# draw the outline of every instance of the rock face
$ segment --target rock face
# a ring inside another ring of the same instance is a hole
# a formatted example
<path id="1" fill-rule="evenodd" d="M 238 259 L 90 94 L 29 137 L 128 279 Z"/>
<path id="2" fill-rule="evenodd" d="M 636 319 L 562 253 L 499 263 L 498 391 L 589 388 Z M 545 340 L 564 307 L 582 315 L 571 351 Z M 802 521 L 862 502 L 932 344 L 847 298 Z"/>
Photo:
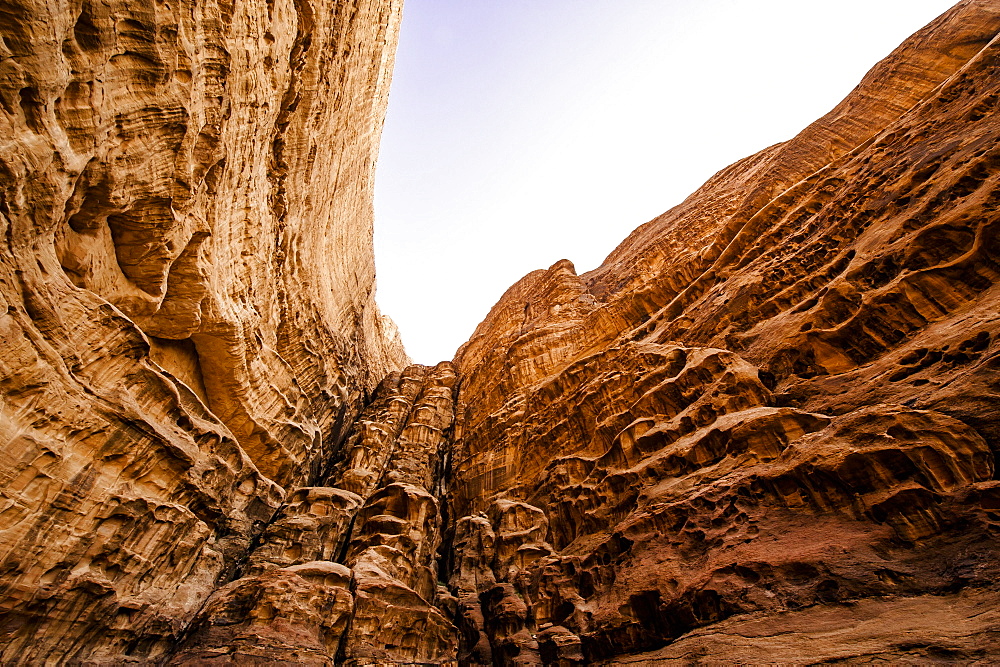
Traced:
<path id="1" fill-rule="evenodd" d="M 372 403 L 359 418 L 344 448 L 345 457 L 323 477 L 328 486 L 296 489 L 250 555 L 246 575 L 215 592 L 173 654 L 171 664 L 193 665 L 220 662 L 236 664 L 282 660 L 297 664 L 357 664 L 440 663 L 455 659 L 458 637 L 450 617 L 453 597 L 440 582 L 437 554 L 445 528 L 442 485 L 454 414 L 453 403 L 456 375 L 450 362 L 434 367 L 414 366 L 388 376 L 377 389 Z"/>
<path id="2" fill-rule="evenodd" d="M 994 0 L 964 0 L 880 62 L 842 104 L 794 138 L 722 170 L 679 206 L 637 229 L 597 270 L 580 276 L 565 259 L 513 285 L 451 362 L 411 367 L 371 300 L 370 177 L 400 7 L 389 0 L 279 5 L 83 5 L 0 12 L 5 48 L 2 95 L 11 139 L 3 150 L 2 336 L 0 654 L 3 662 L 217 664 L 636 664 L 664 661 L 1000 660 L 1000 481 L 995 458 L 1000 448 L 1000 6 Z"/>
<path id="3" fill-rule="evenodd" d="M 638 653 L 634 660 L 715 658 L 775 662 L 861 657 L 906 660 L 998 658 L 997 617 L 982 612 L 996 605 L 1000 427 L 1000 218 L 1000 120 L 995 112 L 1000 96 L 1000 4 L 966 0 L 918 33 L 875 68 L 841 105 L 788 142 L 771 147 L 720 172 L 679 206 L 639 228 L 597 270 L 578 276 L 567 260 L 531 274 L 509 289 L 454 360 L 461 376 L 449 500 L 455 519 L 453 582 L 463 623 L 460 655 L 472 662 L 502 664 L 613 662 Z"/>
<path id="4" fill-rule="evenodd" d="M 316 483 L 379 379 L 408 362 L 390 323 L 382 319 L 373 301 L 374 273 L 371 240 L 372 175 L 401 9 L 398 0 L 142 1 L 14 2 L 0 9 L 0 125 L 4 137 L 0 158 L 0 546 L 0 663 L 158 656 L 168 649 L 217 585 L 232 579 L 256 534 L 282 504 L 287 489 Z M 307 592 L 320 574 L 301 567 L 287 585 Z M 317 593 L 315 604 L 341 605 L 344 596 Z M 270 592 L 286 584 L 270 578 Z"/>

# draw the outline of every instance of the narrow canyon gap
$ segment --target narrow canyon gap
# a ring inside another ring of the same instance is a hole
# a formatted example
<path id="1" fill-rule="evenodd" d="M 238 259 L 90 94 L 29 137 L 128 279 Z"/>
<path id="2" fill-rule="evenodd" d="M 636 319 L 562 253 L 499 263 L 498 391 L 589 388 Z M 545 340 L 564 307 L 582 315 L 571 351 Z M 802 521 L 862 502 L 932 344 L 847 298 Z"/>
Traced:
<path id="1" fill-rule="evenodd" d="M 372 179 L 401 10 L 399 0 L 12 2 L 0 7 L 0 230 L 0 662 L 7 664 L 375 664 L 562 665 L 705 659 L 748 662 L 990 660 L 1000 658 L 1000 490 L 995 459 L 1000 443 L 1000 1 L 963 0 L 878 63 L 841 105 L 794 137 L 725 168 L 679 205 L 635 230 L 598 268 L 580 276 L 566 259 L 524 277 L 507 291 L 456 356 L 433 367 L 410 364 L 393 326 L 373 302 Z"/>

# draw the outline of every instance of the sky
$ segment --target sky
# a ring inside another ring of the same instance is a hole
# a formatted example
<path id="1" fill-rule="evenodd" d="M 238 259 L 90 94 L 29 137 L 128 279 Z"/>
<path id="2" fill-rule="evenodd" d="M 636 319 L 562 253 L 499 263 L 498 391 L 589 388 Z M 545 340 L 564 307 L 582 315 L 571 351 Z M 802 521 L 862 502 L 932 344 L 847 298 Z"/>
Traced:
<path id="1" fill-rule="evenodd" d="M 399 44 L 376 175 L 375 246 L 379 306 L 397 323 L 408 352 L 416 363 L 433 364 L 454 356 L 506 289 L 527 273 L 567 258 L 580 273 L 593 269 L 636 227 L 670 209 L 726 165 L 792 136 L 834 107 L 882 57 L 953 4 L 950 0 L 840 0 L 836 3 L 801 0 L 405 0 Z"/>

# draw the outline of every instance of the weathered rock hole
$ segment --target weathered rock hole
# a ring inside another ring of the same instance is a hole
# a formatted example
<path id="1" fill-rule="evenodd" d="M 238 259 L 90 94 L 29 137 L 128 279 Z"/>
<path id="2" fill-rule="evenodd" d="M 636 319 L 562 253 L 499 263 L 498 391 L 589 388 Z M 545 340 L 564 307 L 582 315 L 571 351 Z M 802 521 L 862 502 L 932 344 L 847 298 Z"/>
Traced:
<path id="1" fill-rule="evenodd" d="M 101 33 L 95 24 L 91 3 L 88 1 L 83 2 L 83 7 L 81 12 L 74 27 L 74 36 L 77 43 L 82 50 L 86 52 L 92 52 L 102 49 L 102 43 Z"/>
<path id="2" fill-rule="evenodd" d="M 37 134 L 41 134 L 44 132 L 43 111 L 43 104 L 39 98 L 37 89 L 33 87 L 29 86 L 23 88 L 19 91 L 20 107 L 25 118 L 25 122 L 31 130 Z"/>

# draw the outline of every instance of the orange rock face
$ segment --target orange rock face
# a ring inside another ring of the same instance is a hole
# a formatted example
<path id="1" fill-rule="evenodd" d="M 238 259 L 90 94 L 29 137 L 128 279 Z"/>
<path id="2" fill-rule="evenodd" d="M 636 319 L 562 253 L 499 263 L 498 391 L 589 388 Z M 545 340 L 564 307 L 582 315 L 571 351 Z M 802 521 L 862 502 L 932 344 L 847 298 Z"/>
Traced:
<path id="1" fill-rule="evenodd" d="M 371 303 L 370 169 L 399 8 L 394 2 L 360 1 L 314 4 L 134 8 L 87 5 L 70 20 L 53 13 L 52 29 L 2 13 L 7 49 L 22 49 L 0 74 L 12 141 L 4 151 L 3 258 L 2 375 L 0 653 L 4 662 L 218 664 L 618 664 L 701 660 L 791 663 L 839 660 L 911 662 L 1000 660 L 1000 484 L 996 462 L 1000 441 L 1000 6 L 994 0 L 965 0 L 899 47 L 835 109 L 794 138 L 722 170 L 679 206 L 639 228 L 596 270 L 580 276 L 565 259 L 511 287 L 451 363 L 410 367 Z"/>
<path id="2" fill-rule="evenodd" d="M 647 659 L 713 658 L 794 662 L 809 656 L 921 659 L 997 656 L 996 621 L 977 618 L 984 600 L 996 604 L 998 504 L 995 457 L 1000 441 L 999 363 L 1000 259 L 998 119 L 1000 6 L 993 2 L 962 2 L 882 61 L 839 107 L 796 137 L 723 170 L 679 206 L 636 230 L 597 270 L 578 277 L 567 260 L 527 276 L 507 292 L 455 359 L 461 378 L 449 498 L 456 520 L 454 549 L 463 633 L 460 655 L 473 662 L 501 664 L 619 660 L 624 653 Z M 880 620 L 857 634 L 856 648 L 817 635 L 857 624 L 857 610 Z M 778 628 L 739 641 L 743 630 L 769 623 L 795 628 L 786 635 Z"/>
<path id="3" fill-rule="evenodd" d="M 0 629 L 0 663 L 152 659 L 170 650 L 214 589 L 234 578 L 251 544 L 294 487 L 314 484 L 379 379 L 408 360 L 375 306 L 371 227 L 372 168 L 385 104 L 401 3 L 396 1 L 154 2 L 37 2 L 16 0 L 0 10 L 0 231 Z M 298 573 L 293 587 L 309 591 L 315 578 Z"/>

